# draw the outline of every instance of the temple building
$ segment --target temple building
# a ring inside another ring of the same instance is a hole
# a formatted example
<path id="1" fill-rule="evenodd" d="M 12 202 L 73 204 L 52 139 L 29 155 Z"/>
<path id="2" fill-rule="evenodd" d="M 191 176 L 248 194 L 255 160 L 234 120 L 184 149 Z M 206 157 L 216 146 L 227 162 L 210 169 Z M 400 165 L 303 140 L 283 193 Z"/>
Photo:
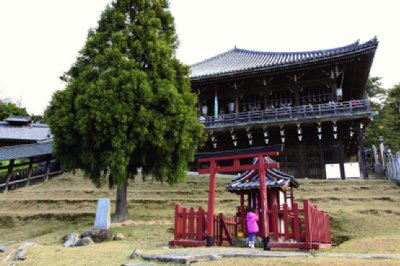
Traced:
<path id="1" fill-rule="evenodd" d="M 201 148 L 200 152 L 208 152 L 244 149 L 283 143 L 283 151 L 277 160 L 280 164 L 280 169 L 286 173 L 301 178 L 339 178 L 343 179 L 360 176 L 367 177 L 364 147 L 364 131 L 371 118 L 370 105 L 365 90 L 370 70 L 378 43 L 378 39 L 374 38 L 364 43 L 357 42 L 341 47 L 323 50 L 300 52 L 266 52 L 252 51 L 235 48 L 226 52 L 197 63 L 191 66 L 191 80 L 192 90 L 198 94 L 199 100 L 198 112 L 199 122 L 203 123 L 209 136 L 205 145 Z M 354 171 L 354 165 L 358 171 Z"/>

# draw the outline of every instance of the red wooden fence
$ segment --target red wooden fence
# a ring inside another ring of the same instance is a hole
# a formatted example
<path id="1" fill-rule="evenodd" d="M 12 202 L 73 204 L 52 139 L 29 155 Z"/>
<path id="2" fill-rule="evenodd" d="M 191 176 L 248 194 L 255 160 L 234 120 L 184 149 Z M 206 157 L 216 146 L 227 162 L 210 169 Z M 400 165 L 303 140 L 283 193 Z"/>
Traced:
<path id="1" fill-rule="evenodd" d="M 289 248 L 316 249 L 331 246 L 330 220 L 328 215 L 319 210 L 307 199 L 303 201 L 303 209 L 299 209 L 297 203 L 294 203 L 292 208 L 289 208 L 287 204 L 283 204 L 280 209 L 277 204 L 273 204 L 272 209 L 267 212 L 270 220 L 270 235 L 273 240 L 269 244 L 270 247 Z M 295 241 L 293 242 L 283 242 L 285 241 Z"/>
<path id="2" fill-rule="evenodd" d="M 203 208 L 199 207 L 196 212 L 192 206 L 189 210 L 176 203 L 175 210 L 174 238 L 173 240 L 168 243 L 173 246 L 177 245 L 186 246 L 205 246 L 206 228 L 207 228 L 206 221 L 206 213 Z"/>
<path id="3" fill-rule="evenodd" d="M 215 240 L 217 245 L 222 246 L 220 245 L 225 245 L 227 244 L 232 245 L 232 239 L 237 236 L 237 218 L 235 217 L 226 217 L 221 213 L 217 216 L 215 216 L 214 222 L 215 224 L 214 229 L 215 227 L 214 238 Z M 227 241 L 228 243 L 225 242 Z"/>
<path id="4" fill-rule="evenodd" d="M 177 245 L 186 246 L 205 246 L 207 223 L 207 212 L 202 208 L 200 206 L 196 212 L 192 206 L 189 210 L 176 203 L 175 210 L 174 239 L 168 243 L 173 246 Z M 232 218 L 225 217 L 222 213 L 214 217 L 214 236 L 215 244 L 220 245 L 225 245 L 227 244 L 232 245 L 232 238 L 237 235 L 237 222 L 236 217 Z"/>
<path id="5" fill-rule="evenodd" d="M 303 201 L 303 209 L 299 209 L 297 203 L 293 204 L 292 209 L 285 203 L 280 208 L 277 204 L 273 204 L 272 209 L 268 211 L 268 216 L 270 227 L 270 239 L 269 248 L 288 248 L 317 249 L 331 246 L 330 220 L 328 215 L 319 210 L 307 199 Z M 205 246 L 207 223 L 207 212 L 200 206 L 196 212 L 193 207 L 188 210 L 177 204 L 175 208 L 174 240 L 169 242 L 170 245 L 191 246 Z M 227 218 L 222 213 L 214 218 L 214 235 L 215 244 L 220 245 L 232 245 L 232 239 L 237 236 L 238 222 L 237 217 Z"/>

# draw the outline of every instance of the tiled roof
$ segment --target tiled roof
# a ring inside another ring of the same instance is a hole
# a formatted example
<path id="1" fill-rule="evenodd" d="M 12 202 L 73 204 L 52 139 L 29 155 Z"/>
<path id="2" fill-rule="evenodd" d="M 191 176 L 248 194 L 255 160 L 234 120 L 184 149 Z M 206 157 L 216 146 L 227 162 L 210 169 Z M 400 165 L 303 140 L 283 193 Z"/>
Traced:
<path id="1" fill-rule="evenodd" d="M 0 161 L 4 161 L 14 159 L 27 158 L 36 156 L 40 156 L 50 154 L 52 153 L 52 143 L 50 142 L 46 142 L 42 143 L 39 143 L 23 145 L 12 146 L 2 147 L 0 149 Z"/>
<path id="2" fill-rule="evenodd" d="M 51 138 L 50 128 L 44 124 L 33 124 L 30 126 L 15 126 L 11 125 L 6 122 L 0 122 L 0 141 L 3 140 L 10 141 L 14 140 L 21 141 L 34 141 L 47 140 Z"/>
<path id="3" fill-rule="evenodd" d="M 266 70 L 290 66 L 293 65 L 306 63 L 344 56 L 372 49 L 373 51 L 377 48 L 378 42 L 376 37 L 364 43 L 357 42 L 341 47 L 322 50 L 299 52 L 265 52 L 253 51 L 235 48 L 226 52 L 200 62 L 192 65 L 191 68 L 191 79 L 193 80 L 210 77 L 217 77 L 231 74 L 244 72 L 250 70 Z"/>
<path id="4" fill-rule="evenodd" d="M 30 123 L 31 121 L 31 117 L 29 116 L 11 116 L 4 120 L 7 122 L 13 122 L 26 123 Z"/>
<path id="5" fill-rule="evenodd" d="M 259 180 L 260 182 L 259 176 L 257 172 L 253 170 L 247 171 L 238 177 L 232 180 L 231 184 L 227 185 L 226 188 L 230 191 L 244 190 L 251 189 L 258 189 L 260 186 Z M 266 185 L 269 187 L 279 187 L 283 188 L 288 187 L 298 187 L 299 185 L 296 179 L 292 176 L 286 174 L 274 168 L 267 170 L 265 178 L 266 178 Z M 270 157 L 265 157 L 266 162 L 274 162 Z M 253 161 L 254 165 L 259 160 L 256 157 Z"/>

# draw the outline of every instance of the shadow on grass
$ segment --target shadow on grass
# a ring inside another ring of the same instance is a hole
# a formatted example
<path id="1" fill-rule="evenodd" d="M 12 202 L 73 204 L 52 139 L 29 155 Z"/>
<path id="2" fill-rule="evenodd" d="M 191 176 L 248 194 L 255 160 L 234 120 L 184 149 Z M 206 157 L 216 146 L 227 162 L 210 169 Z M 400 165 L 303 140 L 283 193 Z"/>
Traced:
<path id="1" fill-rule="evenodd" d="M 350 240 L 351 238 L 349 235 L 345 234 L 344 235 L 345 229 L 345 225 L 349 223 L 344 218 L 337 216 L 331 216 L 330 219 L 332 235 L 332 242 L 338 246 L 345 242 Z"/>

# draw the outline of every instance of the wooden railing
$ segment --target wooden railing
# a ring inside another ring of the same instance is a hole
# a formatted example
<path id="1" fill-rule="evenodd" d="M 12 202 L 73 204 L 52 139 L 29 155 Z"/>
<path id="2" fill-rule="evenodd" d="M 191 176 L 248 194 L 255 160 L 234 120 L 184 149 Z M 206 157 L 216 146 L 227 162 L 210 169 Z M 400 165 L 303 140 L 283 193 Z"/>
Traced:
<path id="1" fill-rule="evenodd" d="M 215 216 L 214 222 L 215 224 L 214 229 L 215 227 L 214 238 L 215 240 L 217 245 L 221 246 L 227 244 L 232 245 L 233 243 L 233 237 L 237 237 L 237 218 L 235 217 L 226 217 L 221 213 L 217 216 Z"/>
<path id="2" fill-rule="evenodd" d="M 192 206 L 189 210 L 176 203 L 175 210 L 174 233 L 174 240 L 170 241 L 170 245 L 196 246 L 204 246 L 206 242 L 204 242 L 206 235 L 206 213 L 203 208 L 199 207 L 196 212 Z"/>
<path id="3" fill-rule="evenodd" d="M 319 210 L 307 199 L 303 201 L 303 209 L 299 209 L 297 203 L 293 203 L 293 207 L 289 208 L 287 204 L 283 204 L 281 209 L 277 204 L 273 204 L 272 209 L 268 211 L 270 222 L 270 236 L 274 241 L 269 244 L 270 247 L 275 247 L 284 248 L 286 247 L 308 249 L 317 249 L 324 246 L 331 246 L 331 238 L 330 221 L 329 216 Z M 280 240 L 289 241 L 291 242 L 283 242 Z"/>
<path id="4" fill-rule="evenodd" d="M 204 124 L 206 129 L 219 128 L 230 126 L 243 126 L 252 124 L 280 122 L 291 121 L 295 119 L 297 123 L 301 122 L 303 120 L 307 120 L 317 118 L 332 118 L 345 115 L 370 114 L 370 106 L 368 100 L 353 100 L 351 101 L 337 102 L 313 105 L 307 105 L 292 107 L 283 107 L 265 110 L 252 111 L 221 115 L 219 117 L 209 116 L 199 118 L 199 122 Z"/>
<path id="5" fill-rule="evenodd" d="M 22 184 L 25 184 L 27 187 L 31 182 L 39 180 L 46 181 L 51 177 L 63 173 L 63 171 L 55 160 L 52 161 L 50 161 L 43 166 L 32 167 L 26 170 L 17 170 L 4 176 L 0 176 L 0 190 L 6 191 L 10 188 L 16 188 Z M 4 168 L 6 167 L 1 167 Z"/>
<path id="6" fill-rule="evenodd" d="M 204 209 L 200 207 L 196 210 L 192 207 L 188 209 L 176 204 L 175 208 L 174 239 L 168 243 L 173 246 L 179 245 L 180 246 L 205 246 L 207 223 L 207 213 Z M 214 216 L 214 240 L 216 245 L 223 245 L 227 244 L 232 245 L 232 238 L 237 235 L 237 225 L 236 218 L 227 218 L 222 214 Z"/>
<path id="7" fill-rule="evenodd" d="M 324 214 L 322 211 L 318 210 L 316 206 L 312 205 L 309 200 L 304 200 L 304 212 L 305 234 L 305 241 L 307 245 L 307 248 L 312 248 L 313 243 L 331 244 L 331 240 L 330 219 L 328 215 Z"/>
<path id="8" fill-rule="evenodd" d="M 270 228 L 269 235 L 271 239 L 269 243 L 269 247 L 274 248 L 288 248 L 317 249 L 324 247 L 331 246 L 331 238 L 330 221 L 329 216 L 310 203 L 307 199 L 303 201 L 303 209 L 299 209 L 297 203 L 293 203 L 292 209 L 286 203 L 280 207 L 276 204 L 272 204 L 272 209 L 268 210 L 268 216 Z M 199 207 L 197 211 L 192 207 L 188 209 L 184 208 L 180 205 L 176 203 L 175 210 L 174 239 L 168 243 L 173 246 L 205 246 L 207 223 L 207 213 L 203 208 Z M 228 218 L 221 213 L 214 217 L 214 240 L 216 245 L 233 245 L 233 237 L 237 237 L 238 231 L 238 224 L 237 217 Z"/>

